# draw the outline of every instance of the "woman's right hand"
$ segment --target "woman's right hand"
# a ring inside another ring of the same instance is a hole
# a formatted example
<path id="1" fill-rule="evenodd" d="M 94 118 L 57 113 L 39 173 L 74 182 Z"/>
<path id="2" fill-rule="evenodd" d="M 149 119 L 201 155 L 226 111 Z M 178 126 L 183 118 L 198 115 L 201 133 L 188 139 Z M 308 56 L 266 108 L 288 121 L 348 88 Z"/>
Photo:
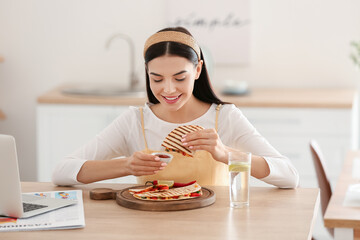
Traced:
<path id="1" fill-rule="evenodd" d="M 159 171 L 163 169 L 167 166 L 167 164 L 161 161 L 159 157 L 150 154 L 146 154 L 142 152 L 135 152 L 128 158 L 127 162 L 127 166 L 128 172 L 132 175 L 136 176 L 149 175 L 155 174 Z"/>

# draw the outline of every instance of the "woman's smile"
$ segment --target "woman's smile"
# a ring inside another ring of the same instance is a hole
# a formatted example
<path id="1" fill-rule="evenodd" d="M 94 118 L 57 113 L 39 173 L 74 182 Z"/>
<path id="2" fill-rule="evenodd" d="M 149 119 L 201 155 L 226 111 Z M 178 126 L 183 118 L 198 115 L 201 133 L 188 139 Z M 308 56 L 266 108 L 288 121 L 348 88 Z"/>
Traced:
<path id="1" fill-rule="evenodd" d="M 162 94 L 162 96 L 166 103 L 170 104 L 174 104 L 175 103 L 179 100 L 182 95 L 181 93 L 180 95 L 174 96 L 163 96 Z"/>

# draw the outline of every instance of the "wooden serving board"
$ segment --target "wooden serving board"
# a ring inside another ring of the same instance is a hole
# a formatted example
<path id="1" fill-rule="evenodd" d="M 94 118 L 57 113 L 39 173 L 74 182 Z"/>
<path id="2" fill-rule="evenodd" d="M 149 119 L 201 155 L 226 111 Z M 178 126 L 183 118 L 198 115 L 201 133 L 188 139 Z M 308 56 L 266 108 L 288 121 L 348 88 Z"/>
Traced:
<path id="1" fill-rule="evenodd" d="M 132 209 L 148 211 L 173 211 L 186 210 L 200 208 L 208 206 L 214 203 L 216 199 L 216 196 L 213 190 L 203 187 L 202 188 L 202 196 L 195 198 L 179 200 L 163 201 L 159 201 L 143 200 L 137 199 L 130 194 L 128 190 L 140 187 L 142 188 L 146 186 L 138 186 L 136 187 L 131 187 L 127 188 L 117 191 L 112 191 L 112 189 L 95 189 L 90 192 L 90 198 L 96 200 L 111 199 L 115 199 L 118 204 L 124 207 Z"/>

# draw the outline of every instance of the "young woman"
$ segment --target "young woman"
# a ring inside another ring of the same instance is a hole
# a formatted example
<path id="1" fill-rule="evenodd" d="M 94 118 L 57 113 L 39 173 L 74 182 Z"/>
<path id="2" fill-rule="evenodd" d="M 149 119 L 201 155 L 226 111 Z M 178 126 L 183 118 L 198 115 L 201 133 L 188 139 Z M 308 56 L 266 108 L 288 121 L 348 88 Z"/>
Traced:
<path id="1" fill-rule="evenodd" d="M 143 183 L 147 180 L 156 180 L 163 179 L 184 182 L 196 180 L 203 185 L 228 185 L 227 163 L 228 152 L 235 150 L 252 153 L 251 175 L 267 183 L 283 188 L 293 188 L 297 187 L 299 179 L 298 173 L 289 160 L 274 149 L 256 130 L 248 121 L 241 111 L 232 104 L 225 104 L 213 93 L 201 50 L 192 35 L 184 28 L 178 27 L 164 29 L 149 37 L 145 44 L 144 53 L 146 76 L 146 87 L 149 102 L 142 108 L 131 107 L 92 140 L 74 153 L 61 161 L 53 172 L 53 183 L 60 185 L 69 185 L 87 183 L 130 175 L 138 176 L 139 182 Z M 150 154 L 155 151 L 163 151 L 162 142 L 171 131 L 181 125 L 199 125 L 206 129 L 184 135 L 182 141 L 183 145 L 196 151 L 194 157 L 187 157 L 173 152 L 174 158 L 168 165 L 160 161 L 158 157 Z"/>

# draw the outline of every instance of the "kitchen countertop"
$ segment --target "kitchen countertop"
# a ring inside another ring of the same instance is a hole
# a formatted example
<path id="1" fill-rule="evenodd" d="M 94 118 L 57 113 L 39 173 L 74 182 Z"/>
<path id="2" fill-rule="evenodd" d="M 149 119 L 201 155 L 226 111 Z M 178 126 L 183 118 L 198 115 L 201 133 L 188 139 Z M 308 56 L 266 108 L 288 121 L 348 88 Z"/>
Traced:
<path id="1" fill-rule="evenodd" d="M 239 107 L 262 107 L 307 108 L 352 108 L 357 95 L 356 89 L 344 88 L 319 89 L 313 88 L 252 88 L 248 94 L 241 96 L 226 96 L 219 94 L 219 97 L 224 101 L 233 103 Z M 66 95 L 61 93 L 62 87 L 58 87 L 45 93 L 37 98 L 39 104 L 78 104 L 113 105 L 142 105 L 146 102 L 147 98 L 115 96 L 108 97 L 76 95 Z"/>

